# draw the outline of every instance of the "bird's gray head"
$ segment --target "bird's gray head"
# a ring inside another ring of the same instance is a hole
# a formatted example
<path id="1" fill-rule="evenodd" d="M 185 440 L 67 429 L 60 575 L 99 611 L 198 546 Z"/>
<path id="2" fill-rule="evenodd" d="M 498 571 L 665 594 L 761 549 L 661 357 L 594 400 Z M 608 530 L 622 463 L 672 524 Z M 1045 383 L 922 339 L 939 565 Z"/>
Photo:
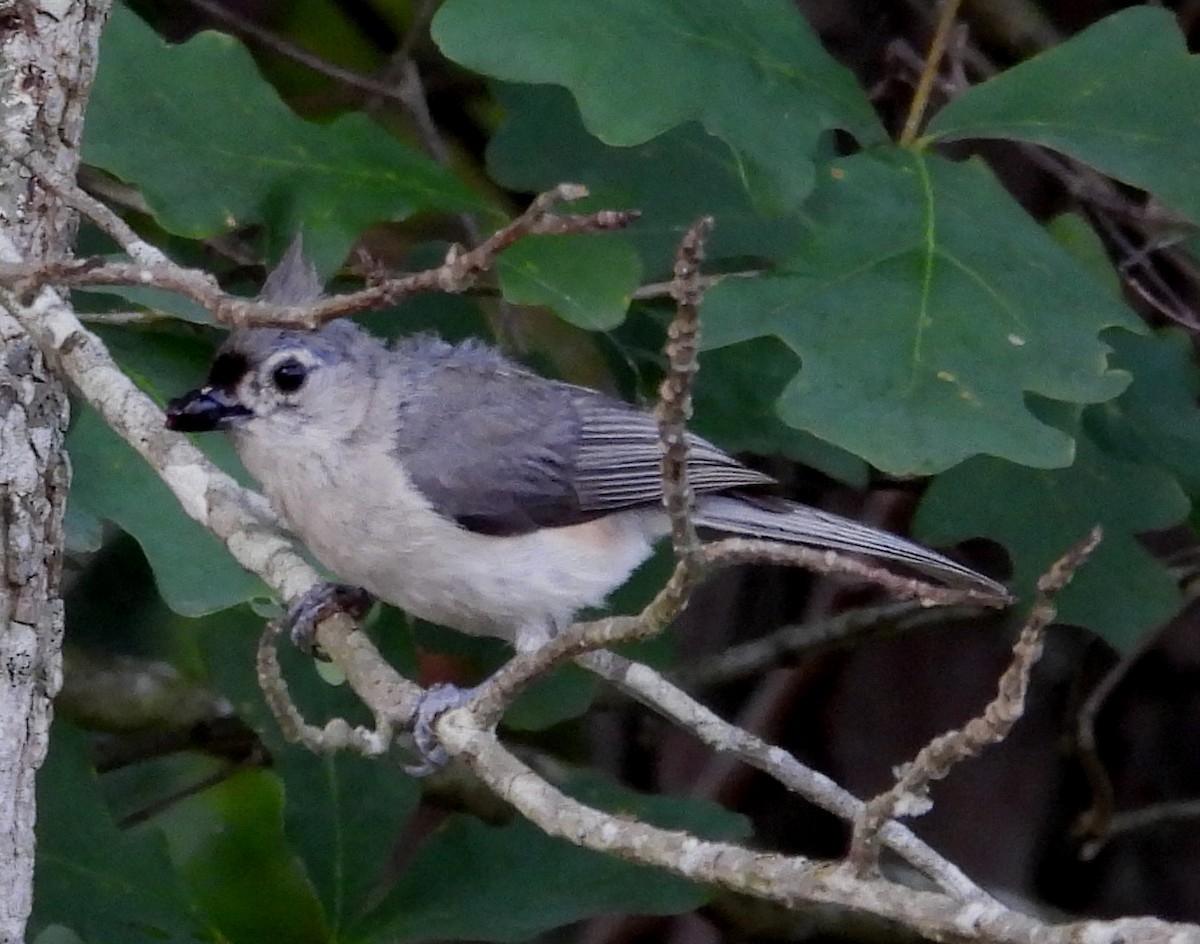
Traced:
<path id="1" fill-rule="evenodd" d="M 178 431 L 193 432 L 219 429 L 252 432 L 257 435 L 295 435 L 312 430 L 314 425 L 327 432 L 356 425 L 350 413 L 361 408 L 361 398 L 349 395 L 371 383 L 382 344 L 350 322 L 336 321 L 316 332 L 259 328 L 235 330 L 218 350 L 205 385 L 170 402 L 167 412 L 167 426 Z"/>
<path id="2" fill-rule="evenodd" d="M 198 432 L 218 429 L 285 438 L 308 432 L 331 436 L 363 406 L 360 394 L 373 378 L 383 344 L 348 321 L 338 320 L 317 331 L 259 328 L 234 330 L 217 352 L 206 385 L 171 401 L 167 410 L 167 427 L 182 432 Z M 301 236 L 297 236 L 266 280 L 259 298 L 277 305 L 306 306 L 318 300 L 323 292 L 319 276 L 304 254 Z"/>

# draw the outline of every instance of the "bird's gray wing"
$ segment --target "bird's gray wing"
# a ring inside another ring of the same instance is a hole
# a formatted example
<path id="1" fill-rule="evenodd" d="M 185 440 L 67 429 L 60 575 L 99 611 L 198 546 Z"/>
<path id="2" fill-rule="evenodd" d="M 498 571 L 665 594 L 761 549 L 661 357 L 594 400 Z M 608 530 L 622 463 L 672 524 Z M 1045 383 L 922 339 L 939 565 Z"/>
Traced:
<path id="1" fill-rule="evenodd" d="M 402 407 L 395 450 L 414 484 L 439 512 L 470 530 L 494 535 L 511 535 L 587 521 L 619 509 L 660 503 L 662 494 L 658 427 L 651 415 L 600 393 L 537 377 L 496 358 L 491 352 L 455 349 L 453 363 L 430 372 L 419 384 L 419 402 Z M 698 492 L 770 483 L 770 478 L 748 469 L 704 440 L 692 436 L 691 485 Z"/>
<path id="2" fill-rule="evenodd" d="M 574 463 L 574 487 L 582 509 L 603 511 L 638 505 L 656 504 L 662 500 L 662 449 L 657 419 L 650 414 L 590 391 L 572 388 L 580 422 L 579 446 Z M 689 485 L 697 494 L 771 484 L 774 479 L 748 468 L 706 440 L 688 433 Z"/>
<path id="3" fill-rule="evenodd" d="M 472 531 L 497 535 L 523 534 L 542 528 L 578 523 L 596 516 L 583 509 L 572 487 L 571 469 L 578 437 L 578 421 L 568 396 L 556 384 L 504 365 L 497 369 L 444 366 L 424 377 L 414 400 L 402 408 L 395 451 L 414 485 L 440 513 Z"/>

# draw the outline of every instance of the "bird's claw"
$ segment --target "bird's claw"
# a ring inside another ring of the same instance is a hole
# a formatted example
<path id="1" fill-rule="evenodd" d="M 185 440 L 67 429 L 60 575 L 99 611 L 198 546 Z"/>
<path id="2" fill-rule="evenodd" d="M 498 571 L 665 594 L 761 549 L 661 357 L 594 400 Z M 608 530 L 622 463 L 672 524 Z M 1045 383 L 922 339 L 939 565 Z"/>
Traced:
<path id="1" fill-rule="evenodd" d="M 463 688 L 450 683 L 439 683 L 431 686 L 421 694 L 414 711 L 413 735 L 417 752 L 421 759 L 420 764 L 408 765 L 403 769 L 414 778 L 427 776 L 441 769 L 449 761 L 449 755 L 438 741 L 433 725 L 440 716 L 448 711 L 462 706 L 472 699 L 479 687 Z"/>
<path id="2" fill-rule="evenodd" d="M 361 588 L 345 584 L 323 583 L 312 587 L 287 609 L 286 624 L 292 643 L 304 651 L 317 655 L 316 634 L 317 626 L 325 619 L 337 613 L 345 613 L 356 621 L 362 621 L 376 600 L 369 592 Z"/>

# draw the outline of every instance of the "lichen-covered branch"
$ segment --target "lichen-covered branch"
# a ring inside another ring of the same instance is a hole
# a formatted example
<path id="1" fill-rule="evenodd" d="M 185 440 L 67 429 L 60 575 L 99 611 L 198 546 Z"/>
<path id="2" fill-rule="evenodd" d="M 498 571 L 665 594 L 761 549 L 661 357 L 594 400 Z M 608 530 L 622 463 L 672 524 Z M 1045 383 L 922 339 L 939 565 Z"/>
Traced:
<path id="1" fill-rule="evenodd" d="M 677 305 L 676 315 L 668 326 L 666 349 L 668 372 L 660 386 L 659 403 L 656 411 L 663 450 L 662 470 L 663 502 L 671 523 L 672 542 L 676 558 L 682 562 L 690 562 L 700 546 L 692 518 L 694 498 L 689 484 L 687 426 L 692 414 L 692 381 L 698 369 L 699 331 L 698 307 L 704 295 L 700 265 L 703 259 L 705 242 L 714 222 L 710 216 L 693 223 L 680 242 L 675 263 L 672 293 Z"/>
<path id="2" fill-rule="evenodd" d="M 1054 564 L 1038 582 L 1036 599 L 1014 646 L 1011 663 L 999 680 L 997 694 L 980 715 L 960 728 L 935 738 L 905 767 L 892 788 L 870 801 L 856 821 L 848 859 L 862 875 L 877 868 L 880 830 L 883 823 L 898 815 L 919 815 L 931 807 L 925 792 L 933 781 L 945 778 L 958 763 L 1003 740 L 1024 712 L 1032 668 L 1042 654 L 1044 632 L 1056 616 L 1056 597 L 1100 543 L 1103 533 L 1097 525 L 1086 538 Z"/>
<path id="3" fill-rule="evenodd" d="M 552 215 L 551 210 L 561 202 L 580 200 L 588 194 L 585 187 L 566 183 L 538 196 L 523 213 L 468 252 L 454 247 L 440 266 L 414 274 L 378 280 L 358 291 L 323 298 L 309 306 L 282 305 L 225 293 L 209 273 L 176 265 L 152 245 L 140 240 L 118 216 L 31 155 L 25 157 L 47 180 L 49 185 L 117 241 L 133 261 L 108 263 L 97 259 L 61 260 L 34 265 L 0 261 L 0 284 L 8 284 L 20 297 L 30 297 L 42 286 L 150 285 L 180 294 L 207 309 L 217 321 L 232 327 L 251 325 L 314 328 L 339 317 L 392 305 L 411 295 L 431 291 L 463 293 L 475 286 L 483 275 L 491 271 L 500 252 L 528 235 L 599 232 L 623 228 L 639 216 L 637 211 L 603 211 L 581 215 Z"/>
<path id="4" fill-rule="evenodd" d="M 608 651 L 596 651 L 576 658 L 580 665 L 602 677 L 621 691 L 692 733 L 714 751 L 732 756 L 772 777 L 792 792 L 824 810 L 850 823 L 862 814 L 866 804 L 825 775 L 803 764 L 786 751 L 723 719 L 651 668 Z M 888 820 L 880 829 L 882 843 L 952 896 L 963 900 L 991 898 L 956 866 L 941 856 L 900 823 Z"/>
<path id="5" fill-rule="evenodd" d="M 499 796 L 546 832 L 585 847 L 660 868 L 696 881 L 794 907 L 806 903 L 832 904 L 888 918 L 937 940 L 990 942 L 1003 944 L 1200 944 L 1200 928 L 1145 918 L 1049 925 L 980 895 L 964 900 L 951 895 L 920 891 L 881 878 L 859 878 L 852 869 L 810 859 L 751 850 L 733 844 L 700 840 L 686 833 L 662 829 L 594 809 L 562 793 L 509 753 L 470 706 L 449 711 L 438 723 L 439 736 L 447 750 L 460 759 Z M 366 680 L 348 672 L 348 681 L 378 717 L 389 713 L 386 691 L 402 680 L 380 660 L 374 664 Z M 342 643 L 364 649 L 370 645 L 352 630 Z"/>

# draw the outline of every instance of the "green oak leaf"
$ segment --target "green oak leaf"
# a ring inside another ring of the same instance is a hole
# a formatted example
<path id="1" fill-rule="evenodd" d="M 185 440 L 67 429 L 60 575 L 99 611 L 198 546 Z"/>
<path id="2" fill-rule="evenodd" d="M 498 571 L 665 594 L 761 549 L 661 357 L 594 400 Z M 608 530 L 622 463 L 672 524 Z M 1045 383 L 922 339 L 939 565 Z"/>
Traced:
<path id="1" fill-rule="evenodd" d="M 325 910 L 327 923 L 338 933 L 358 921 L 383 880 L 402 829 L 419 801 L 419 786 L 393 764 L 381 763 L 379 758 L 365 758 L 345 752 L 320 756 L 296 745 L 287 745 L 281 753 L 273 752 L 275 768 L 285 787 L 285 829 Z"/>
<path id="2" fill-rule="evenodd" d="M 192 763 L 176 788 L 181 797 L 156 814 L 153 821 L 166 838 L 172 859 L 190 891 L 220 933 L 212 937 L 213 942 L 286 941 L 290 944 L 329 944 L 330 938 L 319 906 L 282 831 L 280 783 L 270 768 L 251 768 L 230 776 L 212 760 L 179 757 L 155 766 L 187 767 L 186 760 Z M 221 781 L 193 794 L 197 783 L 209 778 Z M 163 788 L 156 795 L 175 796 Z M 121 776 L 108 774 L 105 780 Z"/>
<path id="3" fill-rule="evenodd" d="M 266 223 L 272 244 L 269 255 L 278 256 L 297 231 L 304 229 L 306 249 L 324 274 L 340 264 L 363 229 L 380 220 L 402 219 L 422 210 L 480 210 L 481 204 L 457 178 L 361 115 L 347 115 L 322 126 L 304 120 L 292 112 L 261 77 L 249 53 L 231 36 L 207 31 L 180 45 L 169 46 L 123 5 L 116 5 L 102 39 L 101 63 L 92 92 L 83 144 L 83 160 L 138 186 L 163 228 L 198 239 L 252 223 Z"/>
<path id="4" fill-rule="evenodd" d="M 737 5 L 718 0 L 508 0 L 447 0 L 432 22 L 432 37 L 447 56 L 471 69 L 508 81 L 566 86 L 576 97 L 586 130 L 608 145 L 638 146 L 679 125 L 695 121 L 733 150 L 745 186 L 764 206 L 797 207 L 811 189 L 814 174 L 812 160 L 822 137 L 832 129 L 847 129 L 864 143 L 878 143 L 885 138 L 869 102 L 853 75 L 827 53 L 792 3 L 782 0 L 745 0 Z"/>
<path id="5" fill-rule="evenodd" d="M 689 427 L 730 451 L 751 453 L 762 456 L 783 455 L 816 469 L 852 487 L 863 489 L 868 486 L 869 470 L 862 460 L 816 437 L 787 425 L 780 419 L 776 409 L 779 396 L 800 365 L 797 356 L 776 338 L 762 337 L 748 341 L 704 352 L 700 358 L 700 368 L 694 383 L 695 416 Z"/>
<path id="6" fill-rule="evenodd" d="M 54 722 L 49 752 L 38 776 L 38 835 L 34 907 L 30 922 L 30 937 L 51 923 L 70 927 L 85 940 L 132 944 L 171 944 L 214 940 L 213 928 L 206 927 L 195 903 L 187 897 L 160 835 L 151 826 L 135 831 L 119 830 L 102 799 L 89 758 L 89 745 L 83 733 L 60 718 Z"/>
<path id="7" fill-rule="evenodd" d="M 1106 338 L 1113 345 L 1116 365 L 1132 373 L 1133 381 L 1123 395 L 1116 400 L 1090 408 L 1083 418 L 1088 432 L 1110 452 L 1166 470 L 1175 476 L 1190 496 L 1200 495 L 1200 413 L 1196 406 L 1200 391 L 1200 370 L 1196 366 L 1193 344 L 1185 331 L 1169 328 L 1148 337 L 1112 334 Z"/>
<path id="8" fill-rule="evenodd" d="M 605 236 L 571 234 L 526 237 L 504 251 L 497 260 L 496 270 L 504 297 L 515 304 L 547 306 L 569 323 L 588 330 L 605 330 L 618 326 L 624 319 L 634 290 L 641 282 L 642 264 L 635 250 L 624 240 Z"/>
<path id="9" fill-rule="evenodd" d="M 579 209 L 639 209 L 642 218 L 622 232 L 621 237 L 637 247 L 651 278 L 668 278 L 680 238 L 698 217 L 712 215 L 717 224 L 707 243 L 708 271 L 718 262 L 745 260 L 748 266 L 761 267 L 760 259 L 781 259 L 794 251 L 805 231 L 803 220 L 793 216 L 767 216 L 754 206 L 747 191 L 741 169 L 728 147 L 694 121 L 670 130 L 639 146 L 617 147 L 604 144 L 585 130 L 578 109 L 567 91 L 557 86 L 527 86 L 496 83 L 495 92 L 506 118 L 487 146 L 487 164 L 492 177 L 510 189 L 539 193 L 564 180 L 586 184 L 592 196 L 576 205 Z"/>
<path id="10" fill-rule="evenodd" d="M 75 469 L 69 500 L 93 518 L 114 522 L 139 542 L 153 571 L 160 595 L 170 608 L 181 615 L 198 616 L 270 593 L 260 580 L 241 568 L 218 539 L 183 513 L 176 498 L 149 465 L 88 406 L 80 404 L 66 443 Z"/>
<path id="11" fill-rule="evenodd" d="M 813 234 L 802 251 L 779 273 L 755 279 L 726 279 L 709 292 L 702 308 L 706 346 L 715 347 L 763 336 L 777 336 L 800 356 L 801 368 L 778 400 L 781 418 L 896 475 L 929 474 L 981 452 L 1040 467 L 1067 466 L 1074 456 L 1071 436 L 1039 420 L 1026 406 L 1027 393 L 1069 402 L 1100 402 L 1118 395 L 1129 376 L 1107 366 L 1108 347 L 1097 336 L 1108 325 L 1141 331 L 1140 322 L 1010 199 L 987 168 L 979 162 L 956 163 L 912 151 L 879 151 L 835 162 L 810 203 Z"/>
<path id="12" fill-rule="evenodd" d="M 364 936 L 374 940 L 462 939 L 484 941 L 523 941 L 560 926 L 604 914 L 678 914 L 702 906 L 710 896 L 709 890 L 654 869 L 595 852 L 549 836 L 522 818 L 498 829 L 462 815 L 452 816 L 415 855 L 406 873 L 364 924 Z M 666 828 L 685 829 L 707 838 L 731 840 L 747 836 L 745 819 L 699 800 L 642 796 L 591 775 L 579 775 L 566 785 L 566 790 L 587 803 L 622 814 L 633 815 Z"/>
<path id="13" fill-rule="evenodd" d="M 1034 469 L 989 457 L 975 457 L 938 476 L 927 491 L 913 525 L 920 539 L 936 544 L 951 544 L 968 537 L 986 536 L 1006 546 L 1014 563 L 1013 586 L 1019 596 L 1028 599 L 1040 574 L 1099 523 L 1105 539 L 1058 599 L 1058 620 L 1090 628 L 1115 647 L 1128 652 L 1145 633 L 1176 613 L 1182 600 L 1174 578 L 1135 538 L 1138 533 L 1177 525 L 1188 513 L 1189 501 L 1169 471 L 1108 452 L 1078 428 L 1078 418 L 1061 423 L 1074 434 L 1078 448 L 1074 464 L 1064 469 Z"/>
<path id="14" fill-rule="evenodd" d="M 1084 162 L 1120 180 L 1151 192 L 1200 223 L 1200 57 L 1188 53 L 1185 40 L 1171 11 L 1137 5 L 1103 19 L 1072 38 L 968 90 L 941 110 L 929 125 L 929 136 L 937 141 L 971 138 L 1005 138 L 1043 145 Z"/>

